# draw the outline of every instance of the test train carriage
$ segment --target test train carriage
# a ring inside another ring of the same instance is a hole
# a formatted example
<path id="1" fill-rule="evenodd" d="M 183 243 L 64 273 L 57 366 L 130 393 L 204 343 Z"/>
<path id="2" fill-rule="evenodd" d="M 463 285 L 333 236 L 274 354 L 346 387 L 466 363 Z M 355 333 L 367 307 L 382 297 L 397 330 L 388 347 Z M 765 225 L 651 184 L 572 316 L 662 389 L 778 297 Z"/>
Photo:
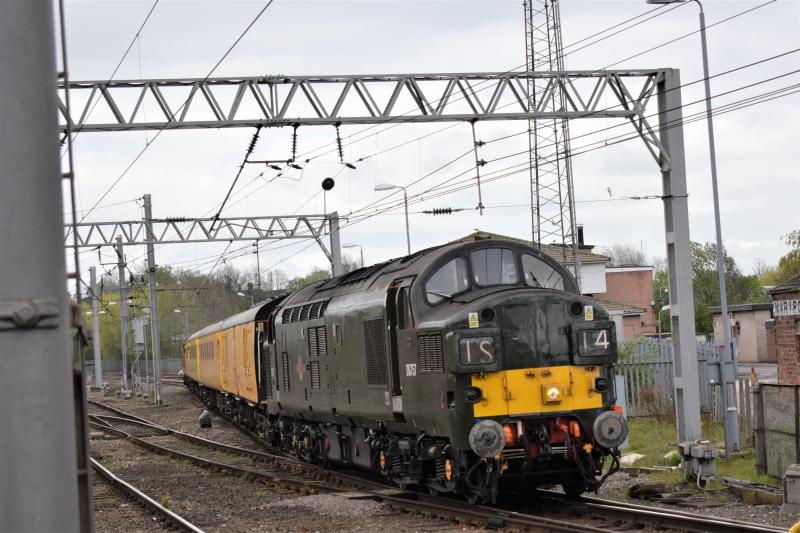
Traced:
<path id="1" fill-rule="evenodd" d="M 260 434 L 268 443 L 292 451 L 305 461 L 351 465 L 383 474 L 401 486 L 418 485 L 435 492 L 461 493 L 470 501 L 493 501 L 504 488 L 524 489 L 543 484 L 561 484 L 570 496 L 596 489 L 617 466 L 618 448 L 628 432 L 615 401 L 613 364 L 616 359 L 615 329 L 605 310 L 581 294 L 570 272 L 536 249 L 507 241 L 484 240 L 439 246 L 313 284 L 291 294 L 267 301 L 193 334 L 184 346 L 185 383 L 208 405 Z"/>

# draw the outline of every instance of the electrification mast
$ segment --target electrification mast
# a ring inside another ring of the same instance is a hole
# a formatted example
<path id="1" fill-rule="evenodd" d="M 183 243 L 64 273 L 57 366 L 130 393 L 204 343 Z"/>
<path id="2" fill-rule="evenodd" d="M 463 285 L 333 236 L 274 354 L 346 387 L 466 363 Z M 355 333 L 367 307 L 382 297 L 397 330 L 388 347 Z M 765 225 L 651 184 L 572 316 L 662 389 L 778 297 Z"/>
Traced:
<path id="1" fill-rule="evenodd" d="M 555 117 L 551 120 L 529 120 L 530 181 L 531 191 L 532 241 L 536 247 L 546 244 L 556 243 L 562 245 L 562 254 L 558 259 L 572 270 L 580 286 L 580 261 L 577 238 L 569 137 L 569 124 L 567 119 Z M 564 64 L 559 5 L 558 0 L 525 0 L 523 4 L 525 14 L 526 68 L 529 72 L 546 71 L 564 71 Z M 552 112 L 565 110 L 565 91 L 562 83 L 553 85 L 540 78 L 530 77 L 527 84 L 530 107 Z"/>

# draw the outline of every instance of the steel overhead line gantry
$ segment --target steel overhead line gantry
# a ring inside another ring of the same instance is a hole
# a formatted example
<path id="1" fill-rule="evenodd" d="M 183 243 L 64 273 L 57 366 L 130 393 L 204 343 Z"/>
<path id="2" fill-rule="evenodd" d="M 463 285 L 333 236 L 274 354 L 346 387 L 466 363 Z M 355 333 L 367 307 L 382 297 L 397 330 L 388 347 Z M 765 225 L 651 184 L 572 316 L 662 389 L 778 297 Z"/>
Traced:
<path id="1" fill-rule="evenodd" d="M 122 246 L 178 244 L 241 241 L 251 241 L 255 242 L 292 239 L 315 239 L 332 265 L 332 272 L 336 275 L 340 274 L 341 262 L 338 228 L 339 224 L 338 212 L 324 214 L 252 217 L 190 218 L 174 218 L 105 222 L 80 223 L 76 226 L 64 224 L 65 246 L 74 247 L 72 241 L 65 238 L 75 228 L 79 248 L 95 248 L 105 246 L 116 246 L 118 237 Z M 326 236 L 330 236 L 330 247 L 326 246 L 323 240 Z M 214 228 L 210 229 L 213 222 Z"/>
<path id="2" fill-rule="evenodd" d="M 620 118 L 629 120 L 642 139 L 661 171 L 674 352 L 675 398 L 680 441 L 700 439 L 701 433 L 692 283 L 690 273 L 688 206 L 679 72 L 675 69 L 657 69 L 584 71 L 574 70 L 479 73 L 315 76 L 264 76 L 260 77 L 159 79 L 115 81 L 69 81 L 70 90 L 89 94 L 74 100 L 86 103 L 77 116 L 69 116 L 63 103 L 64 83 L 59 86 L 60 129 L 64 132 L 68 119 L 77 131 L 115 131 L 239 127 L 272 127 L 306 125 L 343 125 L 498 120 L 568 120 L 594 118 Z M 653 99 L 658 107 L 658 124 L 653 127 L 644 111 Z M 142 109 L 144 102 L 154 100 L 159 114 L 155 122 L 151 111 L 146 122 Z M 531 80 L 540 80 L 535 90 L 542 95 L 536 100 L 527 91 Z M 550 96 L 555 91 L 560 92 L 562 105 L 553 109 Z M 409 98 L 415 107 L 409 113 L 396 111 Z M 94 114 L 87 113 L 96 100 L 98 104 Z M 223 108 L 224 95 L 231 104 Z"/>
<path id="3" fill-rule="evenodd" d="M 421 122 L 493 120 L 592 118 L 643 118 L 642 111 L 664 69 L 642 70 L 516 72 L 305 76 L 266 76 L 262 77 L 71 81 L 70 89 L 83 106 L 73 105 L 75 116 L 69 117 L 75 131 L 115 131 L 265 126 L 382 124 L 388 122 Z M 534 103 L 528 97 L 528 80 L 538 80 L 537 90 L 546 95 L 556 92 L 563 95 L 564 109 L 553 109 L 545 97 Z M 66 108 L 60 101 L 60 129 L 64 132 L 68 118 Z M 398 110 L 400 101 L 411 101 L 415 107 L 410 113 Z M 145 121 L 142 105 L 146 100 L 156 102 Z M 607 97 L 618 108 L 605 108 L 601 105 Z M 633 88 L 636 82 L 644 82 L 645 92 Z M 219 103 L 226 99 L 232 103 L 224 107 Z M 63 83 L 58 91 L 63 98 Z"/>

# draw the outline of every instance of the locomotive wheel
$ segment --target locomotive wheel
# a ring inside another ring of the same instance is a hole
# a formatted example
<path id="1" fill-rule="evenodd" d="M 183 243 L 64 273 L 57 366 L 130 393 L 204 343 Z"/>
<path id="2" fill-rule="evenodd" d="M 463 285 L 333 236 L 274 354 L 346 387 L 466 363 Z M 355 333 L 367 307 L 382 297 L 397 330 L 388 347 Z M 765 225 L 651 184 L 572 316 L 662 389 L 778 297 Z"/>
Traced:
<path id="1" fill-rule="evenodd" d="M 587 489 L 586 483 L 579 475 L 575 474 L 568 480 L 561 484 L 562 488 L 568 499 L 573 500 L 578 500 L 580 497 Z"/>

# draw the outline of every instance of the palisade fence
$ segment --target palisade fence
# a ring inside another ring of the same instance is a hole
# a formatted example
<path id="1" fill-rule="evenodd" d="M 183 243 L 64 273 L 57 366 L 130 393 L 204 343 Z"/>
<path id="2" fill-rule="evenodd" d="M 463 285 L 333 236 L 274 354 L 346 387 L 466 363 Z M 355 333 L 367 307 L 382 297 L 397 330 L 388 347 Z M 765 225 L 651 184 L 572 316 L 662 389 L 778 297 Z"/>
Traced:
<path id="1" fill-rule="evenodd" d="M 634 340 L 619 343 L 619 358 L 616 364 L 616 374 L 624 377 L 626 385 L 626 401 L 628 416 L 644 416 L 661 419 L 674 417 L 674 394 L 672 341 L 663 339 L 639 338 Z M 697 342 L 697 351 L 701 409 L 709 417 L 718 422 L 723 422 L 724 413 L 722 398 L 722 388 L 718 383 L 710 384 L 710 376 L 719 375 L 713 371 L 709 372 L 709 366 L 718 364 L 720 360 L 720 353 L 717 345 Z M 740 442 L 743 447 L 753 446 L 754 416 L 754 409 L 749 378 L 737 378 L 736 388 L 737 406 L 740 412 Z"/>

